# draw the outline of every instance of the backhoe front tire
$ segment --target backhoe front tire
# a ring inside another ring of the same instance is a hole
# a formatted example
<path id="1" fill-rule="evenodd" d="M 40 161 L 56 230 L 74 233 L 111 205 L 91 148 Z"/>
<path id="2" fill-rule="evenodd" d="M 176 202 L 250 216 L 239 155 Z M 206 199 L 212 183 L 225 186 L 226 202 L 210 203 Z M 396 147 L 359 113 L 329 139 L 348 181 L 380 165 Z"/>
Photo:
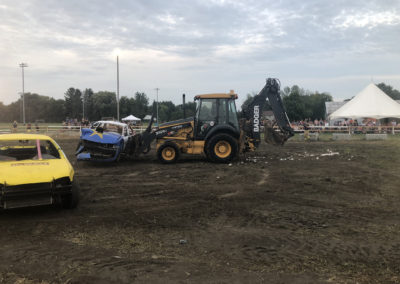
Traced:
<path id="1" fill-rule="evenodd" d="M 238 150 L 238 143 L 236 139 L 228 134 L 222 133 L 214 136 L 208 141 L 206 148 L 206 154 L 209 160 L 213 162 L 220 163 L 228 163 L 237 156 Z"/>
<path id="2" fill-rule="evenodd" d="M 165 142 L 165 143 L 161 145 L 157 151 L 157 156 L 159 160 L 159 161 L 165 164 L 170 164 L 174 163 L 178 160 L 179 156 L 179 150 L 176 144 L 172 142 Z"/>

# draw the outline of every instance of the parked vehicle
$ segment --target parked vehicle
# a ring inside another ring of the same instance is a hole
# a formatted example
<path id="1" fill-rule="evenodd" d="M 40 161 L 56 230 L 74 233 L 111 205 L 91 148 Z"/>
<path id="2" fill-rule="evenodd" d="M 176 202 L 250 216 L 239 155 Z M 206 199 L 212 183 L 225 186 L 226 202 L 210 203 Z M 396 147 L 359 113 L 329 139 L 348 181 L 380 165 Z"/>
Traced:
<path id="1" fill-rule="evenodd" d="M 118 161 L 123 156 L 127 156 L 132 154 L 130 145 L 132 144 L 135 133 L 129 125 L 114 121 L 98 121 L 93 124 L 91 128 L 83 128 L 81 131 L 80 141 L 78 145 L 76 153 L 78 161 L 109 162 Z"/>
<path id="2" fill-rule="evenodd" d="M 77 206 L 79 199 L 79 188 L 74 177 L 74 170 L 72 166 L 58 144 L 51 138 L 45 135 L 31 134 L 1 134 L 0 139 L 0 207 L 4 209 L 61 203 L 64 208 L 73 208 Z"/>

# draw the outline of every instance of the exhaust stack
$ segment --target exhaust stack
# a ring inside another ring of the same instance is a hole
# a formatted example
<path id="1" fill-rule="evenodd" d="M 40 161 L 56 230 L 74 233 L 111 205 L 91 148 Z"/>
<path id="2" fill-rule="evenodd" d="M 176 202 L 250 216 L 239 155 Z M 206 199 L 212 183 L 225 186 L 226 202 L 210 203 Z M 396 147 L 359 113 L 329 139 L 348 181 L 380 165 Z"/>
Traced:
<path id="1" fill-rule="evenodd" d="M 185 101 L 185 94 L 183 94 L 182 97 L 183 102 L 182 106 L 183 110 L 183 118 L 185 119 L 186 118 L 186 114 Z"/>

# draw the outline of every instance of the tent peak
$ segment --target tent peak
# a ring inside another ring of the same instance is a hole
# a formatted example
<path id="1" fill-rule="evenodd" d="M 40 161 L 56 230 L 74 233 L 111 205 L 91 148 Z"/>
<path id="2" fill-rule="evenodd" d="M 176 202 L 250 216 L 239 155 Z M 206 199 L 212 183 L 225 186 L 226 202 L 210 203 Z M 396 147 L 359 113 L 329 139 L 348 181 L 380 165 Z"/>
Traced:
<path id="1" fill-rule="evenodd" d="M 395 101 L 381 90 L 378 86 L 373 83 L 369 83 L 365 88 L 349 101 L 337 110 L 330 115 L 330 119 L 341 118 L 363 118 L 361 117 L 370 118 L 391 118 L 400 117 L 400 104 Z"/>

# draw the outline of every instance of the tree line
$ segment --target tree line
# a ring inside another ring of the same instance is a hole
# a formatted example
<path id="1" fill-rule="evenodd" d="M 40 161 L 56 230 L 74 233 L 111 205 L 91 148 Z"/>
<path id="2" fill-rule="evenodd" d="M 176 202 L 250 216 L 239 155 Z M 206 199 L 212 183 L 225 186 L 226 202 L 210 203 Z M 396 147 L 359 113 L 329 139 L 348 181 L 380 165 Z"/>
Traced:
<path id="1" fill-rule="evenodd" d="M 70 119 L 76 119 L 79 121 L 84 118 L 90 121 L 95 121 L 104 118 L 117 118 L 117 102 L 115 92 L 101 91 L 95 93 L 90 88 L 83 91 L 71 87 L 64 93 L 64 99 L 57 99 L 33 93 L 25 93 L 25 122 L 43 121 L 48 122 L 61 122 Z M 122 96 L 120 99 L 120 119 L 131 114 L 141 119 L 147 115 L 151 115 L 155 110 L 156 102 L 150 104 L 149 99 L 145 93 L 141 92 L 136 92 L 133 97 Z M 177 105 L 170 101 L 162 101 L 158 103 L 158 110 L 160 122 L 168 121 L 178 119 L 183 117 L 183 104 Z M 6 106 L 0 101 L 0 122 L 22 121 L 22 98 Z M 193 116 L 195 112 L 195 103 L 190 102 L 186 104 L 186 116 Z"/>
<path id="2" fill-rule="evenodd" d="M 94 93 L 92 89 L 86 89 L 82 92 L 81 90 L 71 87 L 64 93 L 64 99 L 58 99 L 33 93 L 25 93 L 25 110 L 26 122 L 34 122 L 39 120 L 47 122 L 61 122 L 69 118 L 81 120 L 83 118 L 93 121 L 99 120 L 105 117 L 116 117 L 117 102 L 115 92 L 101 91 Z M 296 85 L 290 87 L 286 87 L 281 90 L 282 99 L 290 121 L 297 121 L 307 119 L 325 119 L 325 102 L 332 101 L 332 96 L 328 93 L 310 92 Z M 132 114 L 142 119 L 149 114 L 156 113 L 155 108 L 156 102 L 150 103 L 149 99 L 145 93 L 141 92 L 136 92 L 133 97 L 122 96 L 120 99 L 120 116 L 121 118 Z M 162 101 L 158 103 L 158 112 L 160 122 L 175 120 L 183 117 L 183 108 L 182 104 L 176 105 L 171 101 Z M 22 98 L 6 106 L 0 101 L 0 122 L 22 121 Z M 384 83 L 376 85 L 393 99 L 400 100 L 400 92 L 391 86 Z M 186 103 L 186 116 L 193 116 L 195 112 L 196 106 L 194 102 Z M 248 94 L 246 99 L 241 106 L 243 110 L 250 102 L 255 94 Z M 264 110 L 271 110 L 270 106 L 267 101 Z"/>
<path id="3" fill-rule="evenodd" d="M 290 121 L 298 121 L 306 119 L 325 119 L 326 112 L 325 107 L 325 102 L 332 101 L 332 97 L 329 93 L 310 92 L 303 89 L 296 85 L 290 87 L 286 87 L 281 90 L 281 95 L 284 106 Z M 246 99 L 242 105 L 242 109 L 246 108 L 256 94 L 248 94 Z M 263 111 L 267 111 L 272 110 L 270 104 L 267 102 L 264 106 Z"/>
<path id="4" fill-rule="evenodd" d="M 333 100 L 332 96 L 328 93 L 324 92 L 310 92 L 296 85 L 290 87 L 286 87 L 281 90 L 281 94 L 283 103 L 290 121 L 299 121 L 308 119 L 313 120 L 326 120 L 326 111 L 325 102 L 329 102 Z M 391 86 L 384 83 L 380 83 L 376 85 L 394 100 L 400 100 L 400 92 Z M 246 99 L 242 106 L 243 110 L 250 102 L 255 94 L 248 94 Z M 271 107 L 267 101 L 264 107 L 263 111 L 271 110 Z"/>

